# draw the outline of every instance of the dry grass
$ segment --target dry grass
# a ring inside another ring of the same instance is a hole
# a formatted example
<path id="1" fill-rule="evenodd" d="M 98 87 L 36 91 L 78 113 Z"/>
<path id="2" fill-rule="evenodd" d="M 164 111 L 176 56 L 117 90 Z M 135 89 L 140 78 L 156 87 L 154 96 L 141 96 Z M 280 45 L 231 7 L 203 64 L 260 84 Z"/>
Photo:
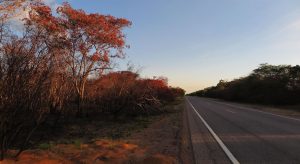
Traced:
<path id="1" fill-rule="evenodd" d="M 179 130 L 181 125 L 183 108 L 181 99 L 175 103 L 169 105 L 165 107 L 168 112 L 159 115 L 146 117 L 138 117 L 131 120 L 126 120 L 122 118 L 115 120 L 111 118 L 101 119 L 80 119 L 76 120 L 76 124 L 65 124 L 55 133 L 44 138 L 40 143 L 30 150 L 26 151 L 20 155 L 16 161 L 13 159 L 7 159 L 2 163 L 18 163 L 22 164 L 29 163 L 48 163 L 52 164 L 61 163 L 114 163 L 112 164 L 124 163 L 179 163 L 179 155 L 180 135 Z"/>

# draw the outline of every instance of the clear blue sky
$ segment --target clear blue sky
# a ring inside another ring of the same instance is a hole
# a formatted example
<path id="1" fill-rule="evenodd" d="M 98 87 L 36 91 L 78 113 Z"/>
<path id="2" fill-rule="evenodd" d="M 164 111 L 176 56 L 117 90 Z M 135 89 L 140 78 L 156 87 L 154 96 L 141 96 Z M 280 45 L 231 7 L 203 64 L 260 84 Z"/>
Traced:
<path id="1" fill-rule="evenodd" d="M 168 77 L 170 85 L 183 87 L 189 92 L 203 88 L 211 85 L 215 85 L 220 79 L 230 80 L 242 76 L 247 75 L 261 63 L 278 64 L 289 64 L 293 65 L 300 64 L 300 0 L 150 0 L 94 0 L 90 1 L 78 0 L 69 0 L 70 4 L 75 8 L 80 8 L 90 12 L 97 12 L 114 16 L 127 18 L 133 22 L 132 27 L 125 30 L 127 37 L 127 41 L 131 48 L 126 50 L 127 58 L 123 63 L 129 61 L 138 66 L 143 66 L 142 75 L 149 77 L 162 75 Z M 63 1 L 59 0 L 56 3 L 60 3 Z"/>

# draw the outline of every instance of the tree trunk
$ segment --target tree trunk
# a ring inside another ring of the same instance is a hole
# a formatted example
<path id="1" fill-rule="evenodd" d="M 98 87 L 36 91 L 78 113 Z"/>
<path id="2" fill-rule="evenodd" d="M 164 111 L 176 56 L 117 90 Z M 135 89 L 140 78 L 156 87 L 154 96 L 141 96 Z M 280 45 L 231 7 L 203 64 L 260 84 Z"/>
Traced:
<path id="1" fill-rule="evenodd" d="M 82 98 L 79 94 L 78 96 L 77 103 L 77 111 L 76 116 L 78 117 L 82 117 Z"/>
<path id="2" fill-rule="evenodd" d="M 86 79 L 83 79 L 83 80 L 78 91 L 79 91 L 78 93 L 77 108 L 78 108 L 77 115 L 78 117 L 82 117 L 83 115 L 82 105 L 84 104 L 84 99 L 85 85 Z"/>

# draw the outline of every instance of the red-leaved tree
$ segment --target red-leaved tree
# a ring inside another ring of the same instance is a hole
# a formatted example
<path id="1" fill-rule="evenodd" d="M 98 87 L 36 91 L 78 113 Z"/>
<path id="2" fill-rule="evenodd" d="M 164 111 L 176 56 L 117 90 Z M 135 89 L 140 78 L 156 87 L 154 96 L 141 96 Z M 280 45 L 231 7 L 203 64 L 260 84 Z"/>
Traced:
<path id="1" fill-rule="evenodd" d="M 66 62 L 71 72 L 71 79 L 75 88 L 78 98 L 78 114 L 81 114 L 81 104 L 84 99 L 85 93 L 85 88 L 88 77 L 95 72 L 100 73 L 109 68 L 111 58 L 122 57 L 122 49 L 126 46 L 124 40 L 125 36 L 122 32 L 123 27 L 127 27 L 131 24 L 128 20 L 100 14 L 88 14 L 81 10 L 74 10 L 68 3 L 64 3 L 63 6 L 59 7 L 57 12 L 61 15 L 60 22 L 67 32 L 68 50 L 69 50 L 66 55 Z"/>
<path id="2" fill-rule="evenodd" d="M 125 19 L 112 17 L 114 16 L 95 14 L 90 14 L 86 13 L 82 10 L 75 10 L 67 3 L 65 3 L 57 9 L 59 16 L 55 17 L 51 15 L 51 10 L 49 7 L 37 5 L 35 8 L 35 14 L 31 14 L 31 22 L 35 23 L 40 28 L 42 28 L 49 33 L 53 33 L 57 34 L 48 39 L 54 39 L 59 41 L 59 44 L 63 45 L 59 50 L 61 58 L 63 58 L 65 68 L 68 72 L 69 78 L 73 84 L 76 95 L 77 93 L 78 112 L 79 116 L 82 112 L 81 105 L 84 99 L 86 82 L 91 74 L 101 74 L 105 69 L 109 69 L 111 58 L 119 58 L 123 56 L 122 48 L 125 48 L 125 37 L 122 32 L 122 28 L 130 26 L 131 22 Z"/>

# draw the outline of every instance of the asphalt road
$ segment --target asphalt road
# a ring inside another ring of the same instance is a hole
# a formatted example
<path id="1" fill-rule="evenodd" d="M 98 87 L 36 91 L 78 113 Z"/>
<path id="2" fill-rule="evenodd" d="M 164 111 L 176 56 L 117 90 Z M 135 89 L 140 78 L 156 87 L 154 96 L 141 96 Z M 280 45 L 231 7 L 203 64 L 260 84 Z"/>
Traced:
<path id="1" fill-rule="evenodd" d="M 206 164 L 213 163 L 247 163 L 294 164 L 300 164 L 300 120 L 280 116 L 263 112 L 240 105 L 233 104 L 195 97 L 186 97 L 186 104 L 188 115 L 188 121 L 191 134 L 191 138 L 193 146 L 193 150 L 196 163 L 202 163 Z"/>

